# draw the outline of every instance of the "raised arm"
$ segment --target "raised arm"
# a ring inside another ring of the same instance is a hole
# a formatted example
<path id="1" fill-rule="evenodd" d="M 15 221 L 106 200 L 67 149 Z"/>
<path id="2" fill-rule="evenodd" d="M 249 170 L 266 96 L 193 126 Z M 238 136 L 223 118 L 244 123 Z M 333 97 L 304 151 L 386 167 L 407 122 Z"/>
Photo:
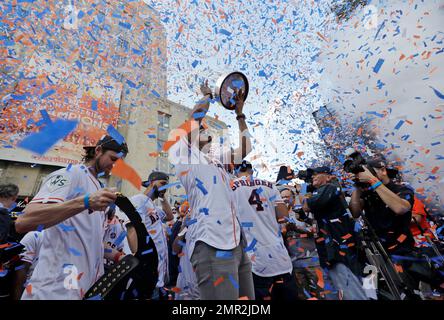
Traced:
<path id="1" fill-rule="evenodd" d="M 361 190 L 358 188 L 357 188 L 353 191 L 349 205 L 349 209 L 351 213 L 354 218 L 358 218 L 362 213 L 363 207 L 363 201 L 361 198 Z"/>
<path id="2" fill-rule="evenodd" d="M 200 89 L 203 97 L 199 100 L 190 113 L 189 118 L 188 125 L 190 126 L 187 130 L 188 143 L 190 146 L 195 139 L 196 139 L 198 130 L 203 119 L 209 110 L 209 106 L 212 95 L 211 89 L 208 86 L 208 80 L 203 84 L 201 85 Z"/>
<path id="3" fill-rule="evenodd" d="M 239 135 L 239 147 L 234 150 L 234 163 L 241 163 L 244 158 L 250 153 L 252 149 L 251 144 L 251 138 L 246 121 L 246 117 L 243 111 L 244 104 L 245 100 L 245 93 L 241 90 L 236 92 L 236 95 L 234 99 L 236 103 L 235 114 L 236 112 L 236 118 L 238 123 Z"/>
<path id="4" fill-rule="evenodd" d="M 200 99 L 194 107 L 190 114 L 189 119 L 193 119 L 200 122 L 205 116 L 209 109 L 210 99 L 211 101 L 212 96 L 212 92 L 210 88 L 208 86 L 208 80 L 206 80 L 204 84 L 201 85 L 200 89 L 203 97 Z"/>
<path id="5" fill-rule="evenodd" d="M 384 203 L 397 215 L 402 215 L 410 211 L 412 207 L 408 200 L 403 199 L 389 189 L 383 184 L 379 183 L 379 179 L 372 174 L 365 166 L 364 171 L 357 174 L 357 176 L 361 182 L 366 182 L 372 185 L 379 184 L 375 190 L 375 191 Z"/>
<path id="6" fill-rule="evenodd" d="M 164 198 L 165 196 L 164 194 L 164 197 L 160 198 L 159 198 L 161 202 L 162 206 L 162 209 L 165 213 L 166 214 L 165 219 L 166 221 L 170 221 L 174 219 L 174 214 L 168 201 Z"/>

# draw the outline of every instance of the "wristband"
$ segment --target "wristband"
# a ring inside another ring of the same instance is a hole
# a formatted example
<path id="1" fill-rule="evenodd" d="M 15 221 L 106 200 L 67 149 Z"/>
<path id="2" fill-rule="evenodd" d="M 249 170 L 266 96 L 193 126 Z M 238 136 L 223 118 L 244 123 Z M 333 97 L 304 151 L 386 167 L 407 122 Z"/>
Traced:
<path id="1" fill-rule="evenodd" d="M 241 113 L 243 114 L 240 114 L 236 116 L 236 120 L 245 119 L 246 119 L 246 118 L 245 114 Z"/>
<path id="2" fill-rule="evenodd" d="M 85 195 L 83 201 L 84 199 L 84 205 L 85 209 L 90 209 L 89 204 L 89 193 Z"/>
<path id="3" fill-rule="evenodd" d="M 382 185 L 382 182 L 380 181 L 379 181 L 374 184 L 370 186 L 372 187 L 369 187 L 373 190 L 376 190 L 378 187 Z"/>

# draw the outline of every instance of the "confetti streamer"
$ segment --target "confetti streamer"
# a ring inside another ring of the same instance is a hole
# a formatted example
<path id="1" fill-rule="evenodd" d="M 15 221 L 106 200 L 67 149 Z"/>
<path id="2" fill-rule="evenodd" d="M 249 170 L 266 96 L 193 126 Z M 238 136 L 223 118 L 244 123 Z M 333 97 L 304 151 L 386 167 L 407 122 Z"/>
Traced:
<path id="1" fill-rule="evenodd" d="M 444 99 L 444 94 L 443 94 L 434 88 L 430 86 L 430 88 L 432 88 L 436 96 L 441 99 Z"/>
<path id="2" fill-rule="evenodd" d="M 118 159 L 115 163 L 113 168 L 111 172 L 112 174 L 128 181 L 136 188 L 140 191 L 141 187 L 142 180 L 138 174 L 132 167 L 125 163 L 122 159 Z"/>
<path id="3" fill-rule="evenodd" d="M 223 259 L 230 259 L 234 256 L 233 255 L 231 251 L 225 251 L 219 250 L 217 251 L 216 252 L 216 258 Z"/>
<path id="4" fill-rule="evenodd" d="M 74 120 L 66 120 L 58 119 L 51 124 L 46 126 L 38 132 L 29 135 L 18 144 L 18 147 L 31 151 L 40 155 L 43 155 L 59 141 L 72 132 L 78 125 L 78 121 Z"/>
<path id="5" fill-rule="evenodd" d="M 380 70 L 384 62 L 384 59 L 379 59 L 376 64 L 373 70 L 374 73 L 378 73 Z"/>
<path id="6" fill-rule="evenodd" d="M 224 281 L 224 277 L 222 276 L 219 277 L 219 278 L 215 280 L 213 284 L 215 287 L 217 286 Z"/>
<path id="7" fill-rule="evenodd" d="M 117 143 L 121 145 L 125 140 L 123 136 L 110 124 L 107 128 L 107 132 Z"/>
<path id="8" fill-rule="evenodd" d="M 203 182 L 197 178 L 195 178 L 195 179 L 197 183 L 196 182 L 196 187 L 199 188 L 200 192 L 201 190 L 203 194 L 206 195 L 208 194 L 208 192 L 205 188 Z"/>
<path id="9" fill-rule="evenodd" d="M 82 256 L 82 255 L 79 251 L 74 248 L 70 247 L 69 249 L 68 247 L 68 251 L 72 254 L 76 256 Z"/>

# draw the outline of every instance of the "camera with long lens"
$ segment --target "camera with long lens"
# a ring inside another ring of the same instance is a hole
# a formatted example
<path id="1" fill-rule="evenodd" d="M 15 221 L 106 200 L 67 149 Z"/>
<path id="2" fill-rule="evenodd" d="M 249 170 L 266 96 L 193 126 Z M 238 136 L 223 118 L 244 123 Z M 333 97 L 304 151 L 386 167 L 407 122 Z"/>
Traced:
<path id="1" fill-rule="evenodd" d="M 345 161 L 343 165 L 344 169 L 345 172 L 350 173 L 357 174 L 361 172 L 364 172 L 364 165 L 367 165 L 366 161 L 359 152 L 352 152 L 348 157 L 349 159 Z"/>
<path id="2" fill-rule="evenodd" d="M 307 191 L 308 193 L 312 193 L 315 189 L 313 185 L 313 176 L 314 170 L 310 168 L 306 169 L 308 170 L 300 170 L 297 175 L 297 178 L 304 181 L 307 185 Z"/>
<path id="3" fill-rule="evenodd" d="M 300 170 L 297 175 L 298 179 L 302 180 L 308 184 L 311 184 L 313 180 L 313 170 L 309 168 L 310 169 L 304 170 Z"/>
<path id="4" fill-rule="evenodd" d="M 348 156 L 349 159 L 348 159 L 344 162 L 343 167 L 344 171 L 348 173 L 357 174 L 361 172 L 364 172 L 364 166 L 376 177 L 376 173 L 374 169 L 370 166 L 368 166 L 367 162 L 364 158 L 359 152 L 355 151 Z M 356 186 L 366 189 L 370 188 L 370 184 L 361 182 L 357 179 L 355 181 Z"/>

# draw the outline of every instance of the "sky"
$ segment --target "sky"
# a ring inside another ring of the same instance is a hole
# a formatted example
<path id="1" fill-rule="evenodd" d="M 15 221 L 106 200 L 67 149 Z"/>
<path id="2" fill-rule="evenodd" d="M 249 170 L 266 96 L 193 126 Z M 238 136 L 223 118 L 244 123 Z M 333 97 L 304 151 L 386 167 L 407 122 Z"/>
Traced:
<path id="1" fill-rule="evenodd" d="M 295 169 L 303 169 L 324 156 L 323 143 L 311 113 L 324 105 L 336 111 L 345 125 L 364 117 L 371 117 L 371 113 L 389 113 L 386 117 L 372 116 L 371 125 L 381 146 L 392 149 L 387 156 L 405 160 L 408 180 L 417 188 L 425 187 L 429 189 L 438 184 L 438 194 L 443 192 L 442 167 L 443 130 L 440 121 L 442 100 L 432 88 L 444 93 L 442 73 L 439 68 L 444 57 L 441 53 L 443 34 L 443 1 L 436 0 L 424 1 L 410 0 L 370 1 L 366 7 L 358 8 L 349 21 L 336 22 L 330 8 L 334 1 L 182 1 L 144 1 L 158 11 L 167 31 L 168 47 L 168 99 L 191 107 L 197 101 L 199 83 L 204 79 L 209 79 L 210 87 L 224 73 L 237 70 L 246 74 L 250 82 L 250 92 L 245 108 L 254 142 L 254 149 L 249 158 L 254 160 L 259 176 L 273 180 L 281 164 L 289 164 Z M 232 127 L 232 142 L 237 132 L 234 114 L 213 103 L 209 115 L 216 115 Z M 380 68 L 376 73 L 375 67 L 381 59 Z M 395 129 L 402 119 L 401 127 Z"/>
<path id="2" fill-rule="evenodd" d="M 168 99 L 191 107 L 198 99 L 199 83 L 204 79 L 209 79 L 210 86 L 214 85 L 217 79 L 226 72 L 239 71 L 245 73 L 249 80 L 251 89 L 243 112 L 247 115 L 251 133 L 254 138 L 254 150 L 249 156 L 260 169 L 260 177 L 274 178 L 281 163 L 290 163 L 293 167 L 303 168 L 310 163 L 316 155 L 312 142 L 321 143 L 318 132 L 309 114 L 323 103 L 318 92 L 310 89 L 319 81 L 321 68 L 313 59 L 318 53 L 323 41 L 323 34 L 334 20 L 331 14 L 330 1 L 207 1 L 200 0 L 188 1 L 149 1 L 144 1 L 158 11 L 167 31 L 168 47 Z M 238 132 L 234 113 L 223 109 L 221 105 L 213 104 L 210 110 L 210 115 L 216 115 L 233 128 L 231 140 L 236 145 Z M 300 113 L 296 118 L 291 118 L 288 114 L 294 115 Z M 281 103 L 285 108 L 278 108 Z M 291 130 L 301 133 L 290 133 Z M 299 119 L 307 118 L 305 122 Z"/>

